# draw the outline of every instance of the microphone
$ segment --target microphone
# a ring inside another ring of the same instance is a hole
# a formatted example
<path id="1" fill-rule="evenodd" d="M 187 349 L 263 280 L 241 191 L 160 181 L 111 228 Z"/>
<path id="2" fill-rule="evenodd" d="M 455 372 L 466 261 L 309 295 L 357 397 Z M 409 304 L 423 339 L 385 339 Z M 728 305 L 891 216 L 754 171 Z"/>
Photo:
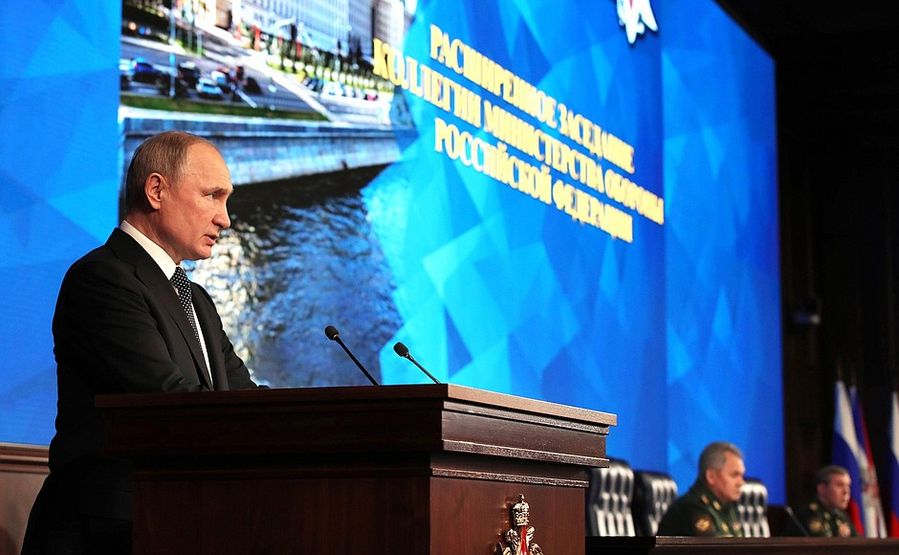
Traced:
<path id="1" fill-rule="evenodd" d="M 806 538 L 811 535 L 809 533 L 797 517 L 792 509 L 789 505 L 784 505 L 784 510 L 790 518 L 792 522 Z"/>
<path id="2" fill-rule="evenodd" d="M 405 358 L 409 360 L 423 372 L 432 380 L 437 384 L 441 383 L 427 370 L 413 358 L 408 349 L 402 342 L 397 342 L 394 346 L 394 350 L 398 356 Z"/>
<path id="3" fill-rule="evenodd" d="M 356 365 L 363 373 L 373 385 L 380 385 L 372 376 L 369 372 L 353 354 L 343 342 L 340 337 L 337 328 L 329 324 L 324 330 L 327 337 L 329 339 L 337 342 Z"/>

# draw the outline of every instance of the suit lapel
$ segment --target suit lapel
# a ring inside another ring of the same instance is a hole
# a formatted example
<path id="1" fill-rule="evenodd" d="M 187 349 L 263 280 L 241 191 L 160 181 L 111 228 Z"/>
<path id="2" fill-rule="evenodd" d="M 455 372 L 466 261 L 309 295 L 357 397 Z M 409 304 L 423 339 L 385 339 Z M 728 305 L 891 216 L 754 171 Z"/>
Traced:
<path id="1" fill-rule="evenodd" d="M 216 390 L 229 390 L 228 383 L 222 351 L 221 340 L 218 319 L 215 315 L 215 308 L 208 300 L 204 291 L 198 286 L 191 282 L 192 292 L 196 314 L 203 331 L 210 363 L 210 372 L 213 378 Z"/>
<path id="2" fill-rule="evenodd" d="M 208 383 L 205 370 L 205 362 L 201 348 L 195 338 L 186 314 L 180 303 L 176 291 L 154 260 L 140 245 L 124 232 L 116 228 L 106 243 L 120 258 L 133 264 L 137 278 L 148 287 L 153 295 L 176 324 L 184 340 L 188 346 L 194 362 L 196 372 L 200 381 L 212 389 L 212 385 Z M 203 327 L 205 334 L 208 327 Z"/>

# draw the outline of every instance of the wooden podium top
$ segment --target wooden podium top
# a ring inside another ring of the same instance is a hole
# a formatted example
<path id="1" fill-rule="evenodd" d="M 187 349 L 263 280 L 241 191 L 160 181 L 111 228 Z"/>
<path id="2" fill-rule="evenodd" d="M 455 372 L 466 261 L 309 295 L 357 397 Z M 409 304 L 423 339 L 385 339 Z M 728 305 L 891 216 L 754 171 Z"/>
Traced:
<path id="1" fill-rule="evenodd" d="M 273 389 L 191 393 L 139 394 L 98 396 L 95 404 L 104 412 L 107 454 L 128 456 L 137 461 L 153 459 L 154 465 L 164 458 L 168 464 L 180 458 L 215 457 L 220 460 L 236 457 L 259 459 L 310 457 L 349 459 L 417 455 L 438 456 L 471 456 L 579 467 L 606 467 L 606 437 L 617 420 L 616 415 L 449 384 Z"/>
<path id="2" fill-rule="evenodd" d="M 210 406 L 230 406 L 258 404 L 262 398 L 266 404 L 317 403 L 387 401 L 403 401 L 429 399 L 453 400 L 467 403 L 504 408 L 608 426 L 617 425 L 617 416 L 613 414 L 452 384 L 424 384 L 418 385 L 350 386 L 336 387 L 286 388 L 224 391 L 193 393 L 154 393 L 101 395 L 97 397 L 96 406 L 101 409 L 143 406 L 147 407 Z"/>

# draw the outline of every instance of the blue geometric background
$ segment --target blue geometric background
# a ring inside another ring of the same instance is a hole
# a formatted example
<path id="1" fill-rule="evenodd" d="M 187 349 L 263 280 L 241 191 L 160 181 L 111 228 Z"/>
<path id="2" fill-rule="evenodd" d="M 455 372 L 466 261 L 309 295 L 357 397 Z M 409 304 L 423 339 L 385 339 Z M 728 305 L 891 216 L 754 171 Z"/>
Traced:
<path id="1" fill-rule="evenodd" d="M 365 189 L 370 218 L 398 286 L 394 300 L 405 324 L 395 337 L 425 354 L 433 369 L 445 369 L 444 378 L 452 382 L 618 413 L 621 424 L 612 436 L 610 451 L 617 457 L 639 452 L 634 463 L 665 467 L 665 442 L 645 441 L 666 427 L 663 227 L 635 215 L 633 244 L 611 239 L 599 229 L 573 221 L 569 216 L 434 152 L 434 117 L 446 119 L 490 143 L 493 138 L 413 95 L 406 95 L 419 136 L 403 153 L 403 160 Z M 631 48 L 617 22 L 614 3 L 601 3 L 588 9 L 580 3 L 536 3 L 523 1 L 479 4 L 476 9 L 461 10 L 456 2 L 421 3 L 405 42 L 404 53 L 460 82 L 462 78 L 428 58 L 431 22 L 515 73 L 634 146 L 636 153 L 634 181 L 661 195 L 661 113 L 658 39 L 650 36 L 637 48 Z M 394 357 L 390 342 L 381 353 L 385 380 L 400 383 L 419 379 L 412 369 L 389 364 Z M 537 121 L 471 83 L 462 84 L 536 125 Z M 544 126 L 544 131 L 562 139 L 558 132 Z"/>
<path id="2" fill-rule="evenodd" d="M 0 441 L 48 443 L 52 435 L 56 400 L 55 377 L 50 326 L 58 288 L 65 271 L 74 260 L 103 241 L 116 223 L 120 141 L 117 118 L 118 94 L 118 50 L 122 3 L 91 0 L 72 2 L 39 0 L 5 5 L 0 16 L 0 48 L 4 60 L 0 68 L 0 170 L 3 183 L 0 187 L 0 285 L 6 300 L 0 304 L 0 354 L 4 359 L 0 392 Z"/>
<path id="3" fill-rule="evenodd" d="M 609 440 L 609 455 L 626 459 L 635 467 L 671 471 L 683 491 L 693 479 L 699 450 L 711 440 L 733 440 L 746 452 L 748 473 L 765 480 L 773 503 L 783 501 L 780 323 L 773 62 L 710 0 L 652 1 L 659 28 L 628 44 L 611 0 L 594 2 L 505 0 L 486 2 L 421 1 L 404 45 L 405 53 L 462 83 L 462 78 L 428 60 L 429 24 L 433 22 L 635 147 L 635 182 L 666 200 L 663 227 L 634 213 L 634 243 L 623 242 L 434 152 L 433 120 L 436 115 L 486 140 L 493 138 L 407 93 L 417 135 L 405 142 L 401 161 L 387 168 L 362 191 L 370 223 L 397 286 L 392 297 L 403 325 L 381 351 L 381 378 L 388 383 L 423 382 L 416 368 L 398 362 L 390 346 L 399 339 L 441 380 L 616 413 L 620 419 Z M 56 384 L 49 323 L 62 275 L 72 261 L 103 241 L 116 223 L 121 141 L 117 118 L 120 3 L 93 0 L 43 1 L 0 13 L 0 43 L 6 62 L 0 66 L 0 122 L 7 131 L 0 141 L 0 247 L 3 251 L 0 287 L 9 294 L 0 309 L 0 353 L 5 357 L 0 392 L 0 441 L 47 443 L 52 434 Z"/>
<path id="4" fill-rule="evenodd" d="M 779 250 L 773 61 L 719 10 L 701 10 L 707 2 L 692 0 L 688 2 L 660 3 L 656 13 L 665 23 L 663 53 L 665 196 L 670 217 L 666 224 L 667 355 L 668 377 L 668 467 L 683 487 L 685 478 L 694 474 L 700 451 L 707 441 L 719 439 L 733 441 L 746 452 L 748 475 L 763 477 L 772 495 L 781 496 L 784 486 L 780 469 L 783 463 Z"/>
<path id="5" fill-rule="evenodd" d="M 774 500 L 783 496 L 779 279 L 773 62 L 711 1 L 653 3 L 660 31 L 646 34 L 630 47 L 616 19 L 614 2 L 597 3 L 509 1 L 463 9 L 455 2 L 422 2 L 403 46 L 403 52 L 497 104 L 497 98 L 429 59 L 429 26 L 434 24 L 635 146 L 635 182 L 666 198 L 666 221 L 662 227 L 635 215 L 633 244 L 616 240 L 434 151 L 433 119 L 437 116 L 489 142 L 493 138 L 415 96 L 406 94 L 419 133 L 397 163 L 364 191 L 370 218 L 398 286 L 394 300 L 405 324 L 394 338 L 414 347 L 447 381 L 614 412 L 620 423 L 609 438 L 609 452 L 639 468 L 667 469 L 685 490 L 695 477 L 699 452 L 711 440 L 731 440 L 745 450 L 749 474 L 764 479 Z M 381 366 L 386 381 L 396 383 L 421 380 L 414 368 L 393 365 L 392 341 L 382 349 Z M 534 124 L 534 120 L 504 103 L 505 108 Z"/>

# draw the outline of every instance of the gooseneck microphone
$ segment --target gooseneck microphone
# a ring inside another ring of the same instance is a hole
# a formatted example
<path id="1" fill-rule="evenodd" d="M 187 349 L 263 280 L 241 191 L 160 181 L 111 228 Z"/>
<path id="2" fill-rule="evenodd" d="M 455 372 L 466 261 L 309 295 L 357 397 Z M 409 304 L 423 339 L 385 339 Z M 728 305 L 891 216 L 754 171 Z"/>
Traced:
<path id="1" fill-rule="evenodd" d="M 397 342 L 394 346 L 394 350 L 398 356 L 405 358 L 409 360 L 423 372 L 432 380 L 437 384 L 442 383 L 436 379 L 433 375 L 414 359 L 410 353 L 408 348 L 401 342 Z"/>
<path id="2" fill-rule="evenodd" d="M 784 505 L 784 510 L 791 520 L 792 522 L 805 537 L 810 536 L 810 534 L 803 525 L 789 505 Z"/>
<path id="3" fill-rule="evenodd" d="M 373 385 L 380 385 L 369 372 L 352 353 L 340 338 L 337 328 L 332 325 L 328 325 L 324 331 L 327 338 L 338 343 L 350 358 L 363 373 Z"/>

